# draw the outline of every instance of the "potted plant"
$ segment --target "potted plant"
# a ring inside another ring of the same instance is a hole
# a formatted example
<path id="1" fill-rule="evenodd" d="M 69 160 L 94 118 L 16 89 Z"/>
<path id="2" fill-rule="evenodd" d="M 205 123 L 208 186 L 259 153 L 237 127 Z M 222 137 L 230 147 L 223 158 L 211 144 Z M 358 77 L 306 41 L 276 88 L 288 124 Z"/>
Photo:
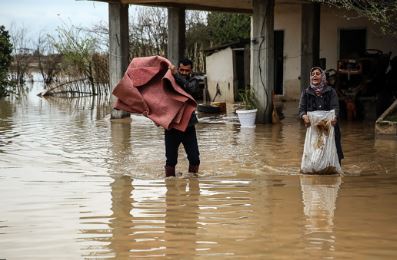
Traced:
<path id="1" fill-rule="evenodd" d="M 258 102 L 254 92 L 252 90 L 249 86 L 244 89 L 244 91 L 240 92 L 239 96 L 242 102 L 242 104 L 241 108 L 237 109 L 236 112 L 238 116 L 240 123 L 241 127 L 252 128 L 256 127 L 255 126 L 255 122 L 257 110 L 257 106 Z"/>

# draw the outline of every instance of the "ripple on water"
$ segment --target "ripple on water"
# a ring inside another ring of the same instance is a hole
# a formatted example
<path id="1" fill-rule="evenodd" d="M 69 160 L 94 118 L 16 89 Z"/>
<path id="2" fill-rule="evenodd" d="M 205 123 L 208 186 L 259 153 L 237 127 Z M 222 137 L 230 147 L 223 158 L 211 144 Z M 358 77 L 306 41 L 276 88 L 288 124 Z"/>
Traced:
<path id="1" fill-rule="evenodd" d="M 374 139 L 372 126 L 364 124 L 350 124 L 342 122 L 342 138 L 346 159 L 342 162 L 345 173 L 340 182 L 330 182 L 334 177 L 299 175 L 305 130 L 291 115 L 279 125 L 259 125 L 254 129 L 242 129 L 235 123 L 197 124 L 197 131 L 202 161 L 199 178 L 163 178 L 164 152 L 163 131 L 146 118 L 134 115 L 130 121 L 109 121 L 109 108 L 92 107 L 92 101 L 46 100 L 32 96 L 24 100 L 0 104 L 0 170 L 2 209 L 0 220 L 0 247 L 4 258 L 48 259 L 113 258 L 117 259 L 140 258 L 255 258 L 262 259 L 270 255 L 285 260 L 293 254 L 297 258 L 365 258 L 369 256 L 394 259 L 396 213 L 396 142 L 384 142 Z M 184 151 L 180 149 L 177 171 L 186 174 L 188 164 Z"/>

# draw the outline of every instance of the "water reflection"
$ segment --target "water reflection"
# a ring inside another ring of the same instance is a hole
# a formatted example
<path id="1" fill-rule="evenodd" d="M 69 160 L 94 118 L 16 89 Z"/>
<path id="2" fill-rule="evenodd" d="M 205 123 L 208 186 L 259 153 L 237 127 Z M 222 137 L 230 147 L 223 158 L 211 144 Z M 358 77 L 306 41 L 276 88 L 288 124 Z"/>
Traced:
<path id="1" fill-rule="evenodd" d="M 110 127 L 110 143 L 109 155 L 107 161 L 110 174 L 113 178 L 117 178 L 125 174 L 129 174 L 128 170 L 129 157 L 131 156 L 132 152 L 131 127 L 131 119 L 124 119 L 117 121 L 112 121 Z"/>
<path id="2" fill-rule="evenodd" d="M 341 183 L 341 176 L 313 176 L 301 175 L 300 179 L 304 208 L 304 213 L 306 217 L 305 234 L 307 245 L 307 249 L 324 253 L 326 254 L 335 250 L 335 243 L 336 238 L 333 231 L 334 225 L 334 214 L 336 206 L 336 201 Z"/>
<path id="3" fill-rule="evenodd" d="M 133 189 L 132 180 L 125 168 L 131 151 L 131 125 L 129 120 L 111 121 L 111 142 L 109 168 L 110 175 L 114 181 L 110 184 L 111 188 L 111 213 L 109 227 L 111 231 L 111 236 L 109 248 L 114 254 L 115 259 L 127 259 L 131 248 L 131 244 L 127 242 L 131 233 L 132 219 L 131 212 L 133 208 L 133 200 L 132 195 Z"/>
<path id="4" fill-rule="evenodd" d="M 0 219 L 0 258 L 13 259 L 96 259 L 100 258 L 129 259 L 149 258 L 200 259 L 206 258 L 261 259 L 271 258 L 282 259 L 316 259 L 328 257 L 363 259 L 395 259 L 396 232 L 397 164 L 397 141 L 374 139 L 373 124 L 342 121 L 343 142 L 347 156 L 343 166 L 348 174 L 343 177 L 343 196 L 338 195 L 342 178 L 334 176 L 298 176 L 306 128 L 295 119 L 296 104 L 288 104 L 293 110 L 280 125 L 259 125 L 254 129 L 240 129 L 239 125 L 230 123 L 198 124 L 197 129 L 203 164 L 199 179 L 185 179 L 163 180 L 164 151 L 163 131 L 146 118 L 132 115 L 129 120 L 109 121 L 106 112 L 107 104 L 99 104 L 90 98 L 73 99 L 39 98 L 35 94 L 20 98 L 8 97 L 0 101 L 0 196 L 2 200 Z M 180 169 L 187 169 L 187 160 L 181 160 Z"/>
<path id="5" fill-rule="evenodd" d="M 237 145 L 242 145 L 248 148 L 249 150 L 255 143 L 256 136 L 255 129 L 256 128 L 240 128 L 237 135 Z"/>
<path id="6" fill-rule="evenodd" d="M 71 115 L 77 115 L 86 116 L 90 118 L 90 120 L 100 120 L 109 115 L 111 108 L 109 98 L 108 96 L 101 96 L 79 97 L 67 97 L 61 98 L 48 96 L 50 97 L 42 97 L 50 106 L 54 106 L 61 110 L 66 112 Z M 86 110 L 91 111 L 88 113 L 86 113 Z"/>
<path id="7" fill-rule="evenodd" d="M 123 259 L 145 257 L 155 257 L 164 256 L 171 257 L 176 256 L 186 258 L 195 255 L 197 238 L 197 231 L 199 224 L 198 214 L 200 193 L 199 180 L 195 178 L 191 179 L 175 179 L 165 180 L 165 196 L 160 183 L 145 181 L 134 180 L 128 176 L 119 176 L 111 185 L 111 197 L 112 204 L 111 208 L 112 212 L 109 225 L 111 232 L 109 247 L 112 256 L 116 259 Z M 151 189 L 147 186 L 153 186 Z"/>
<path id="8" fill-rule="evenodd" d="M 91 215 L 90 219 L 96 219 L 82 231 L 85 236 L 83 245 L 98 243 L 96 247 L 83 247 L 83 258 L 94 254 L 101 257 L 111 257 L 117 259 L 124 259 L 140 257 L 178 256 L 187 257 L 194 255 L 196 250 L 196 232 L 199 224 L 198 215 L 200 191 L 199 179 L 195 178 L 189 179 L 152 180 L 134 179 L 129 169 L 130 157 L 132 153 L 131 122 L 123 120 L 111 122 L 111 139 L 109 153 L 109 176 L 114 180 L 110 183 L 111 207 L 111 215 L 105 216 Z M 101 224 L 107 224 L 107 229 Z"/>
<path id="9" fill-rule="evenodd" d="M 129 243 L 131 235 L 132 218 L 131 213 L 133 206 L 134 201 L 132 197 L 133 186 L 132 183 L 132 178 L 129 176 L 123 175 L 125 176 L 120 176 L 114 179 L 114 181 L 111 185 L 111 207 L 112 215 L 110 216 L 110 220 L 109 227 L 111 231 L 111 236 L 109 246 L 110 251 L 113 252 L 114 259 L 128 259 L 129 254 L 133 244 Z"/>
<path id="10" fill-rule="evenodd" d="M 382 165 L 382 170 L 381 168 L 380 172 L 384 172 L 390 174 L 394 174 L 392 173 L 396 172 L 397 166 L 397 141 L 395 140 L 391 140 L 388 138 L 376 138 L 375 141 L 374 147 L 377 154 L 379 154 L 379 159 L 377 160 L 382 162 L 381 167 Z M 394 153 L 390 153 L 389 151 L 394 151 Z"/>
<path id="11" fill-rule="evenodd" d="M 0 153 L 3 153 L 3 149 L 2 147 L 7 145 L 11 143 L 12 142 L 12 138 L 16 137 L 18 134 L 14 133 L 13 130 L 13 117 L 12 119 L 13 111 L 13 107 L 12 103 L 7 100 L 3 99 L 0 99 Z"/>
<path id="12" fill-rule="evenodd" d="M 164 237 L 167 257 L 179 256 L 177 258 L 185 258 L 187 259 L 195 255 L 197 247 L 197 231 L 199 224 L 199 201 L 200 193 L 199 178 L 191 178 L 189 179 L 174 179 L 166 180 L 166 208 Z"/>
<path id="13" fill-rule="evenodd" d="M 88 211 L 82 211 L 80 214 L 80 224 L 82 227 L 80 231 L 82 235 L 80 243 L 81 247 L 82 257 L 86 258 L 91 256 L 100 257 L 107 257 L 111 256 L 117 259 L 127 259 L 132 245 L 128 243 L 132 218 L 131 214 L 133 202 L 132 196 L 133 188 L 132 184 L 133 180 L 126 169 L 131 151 L 131 125 L 130 120 L 121 120 L 110 123 L 110 140 L 106 158 L 109 176 L 112 180 L 109 184 L 110 188 L 110 206 L 100 197 L 108 192 L 106 187 L 102 184 L 101 191 L 91 192 L 100 199 L 103 205 L 101 209 L 111 209 L 105 211 L 92 209 Z M 101 156 L 98 150 L 93 149 L 97 156 Z M 80 100 L 76 100 L 75 105 L 81 105 Z M 89 186 L 86 191 L 90 191 Z M 61 101 L 58 105 L 62 104 Z"/>

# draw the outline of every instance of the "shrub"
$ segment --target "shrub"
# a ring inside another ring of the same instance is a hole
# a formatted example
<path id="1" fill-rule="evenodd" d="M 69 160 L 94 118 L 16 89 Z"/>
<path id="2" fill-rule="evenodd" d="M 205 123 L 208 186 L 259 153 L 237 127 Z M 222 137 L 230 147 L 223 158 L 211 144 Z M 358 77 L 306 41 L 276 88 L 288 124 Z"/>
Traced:
<path id="1" fill-rule="evenodd" d="M 11 59 L 12 59 L 11 55 L 12 51 L 12 45 L 10 41 L 10 37 L 8 31 L 4 29 L 6 28 L 4 26 L 0 26 L 0 97 L 2 97 L 6 96 L 8 92 L 7 87 L 9 86 L 8 73 L 8 69 L 11 63 Z"/>

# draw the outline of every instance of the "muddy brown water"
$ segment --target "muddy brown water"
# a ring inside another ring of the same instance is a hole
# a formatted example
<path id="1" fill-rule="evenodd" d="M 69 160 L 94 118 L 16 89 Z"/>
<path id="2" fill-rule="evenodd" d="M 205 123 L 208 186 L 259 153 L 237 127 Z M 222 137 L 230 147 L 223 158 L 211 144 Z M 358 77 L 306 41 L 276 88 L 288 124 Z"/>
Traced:
<path id="1" fill-rule="evenodd" d="M 142 258 L 197 259 L 395 259 L 397 255 L 397 141 L 374 138 L 373 122 L 342 122 L 342 141 L 346 158 L 343 162 L 344 176 L 301 176 L 299 170 L 305 133 L 305 128 L 295 119 L 297 103 L 285 103 L 286 117 L 280 125 L 259 125 L 254 129 L 241 129 L 232 118 L 222 119 L 202 118 L 197 128 L 202 163 L 199 178 L 163 179 L 164 150 L 163 131 L 145 118 L 133 116 L 131 120 L 113 122 L 109 121 L 109 106 L 98 99 L 43 99 L 36 96 L 33 90 L 28 96 L 18 99 L 10 97 L 0 101 L 0 259 L 138 259 Z M 177 171 L 186 172 L 187 162 L 182 149 Z"/>

